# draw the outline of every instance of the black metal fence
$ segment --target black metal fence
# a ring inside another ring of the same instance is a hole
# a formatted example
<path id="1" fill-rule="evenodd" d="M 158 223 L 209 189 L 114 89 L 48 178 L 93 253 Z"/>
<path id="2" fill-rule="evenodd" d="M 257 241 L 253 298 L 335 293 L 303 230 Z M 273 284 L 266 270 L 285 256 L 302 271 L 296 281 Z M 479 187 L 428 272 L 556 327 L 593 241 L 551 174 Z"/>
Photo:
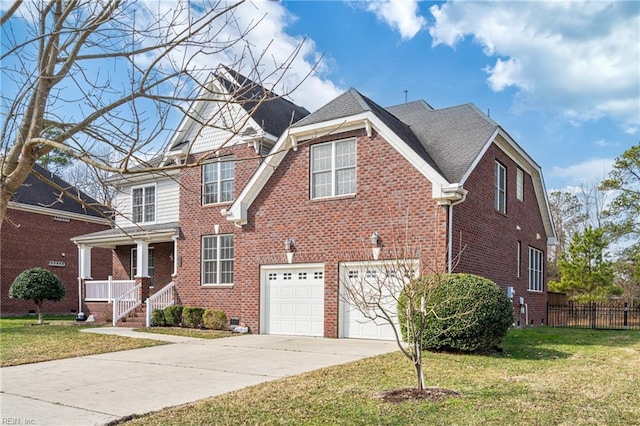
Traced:
<path id="1" fill-rule="evenodd" d="M 547 309 L 548 325 L 552 327 L 563 327 L 618 330 L 640 330 L 640 306 L 630 306 L 626 303 L 585 303 L 567 302 L 566 304 L 558 305 L 547 304 Z"/>

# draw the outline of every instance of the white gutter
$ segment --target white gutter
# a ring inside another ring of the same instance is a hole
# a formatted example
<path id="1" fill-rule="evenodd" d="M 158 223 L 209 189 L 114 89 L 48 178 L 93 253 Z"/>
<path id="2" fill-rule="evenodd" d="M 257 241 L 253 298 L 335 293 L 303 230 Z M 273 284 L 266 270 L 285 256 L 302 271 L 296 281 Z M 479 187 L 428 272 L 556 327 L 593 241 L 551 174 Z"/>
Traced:
<path id="1" fill-rule="evenodd" d="M 465 202 L 468 191 L 463 188 L 461 184 L 453 184 L 446 188 L 442 188 L 443 197 L 437 200 L 439 205 L 446 205 L 448 210 L 448 237 L 447 252 L 448 250 L 447 259 L 447 272 L 452 274 L 453 262 L 453 206 Z"/>

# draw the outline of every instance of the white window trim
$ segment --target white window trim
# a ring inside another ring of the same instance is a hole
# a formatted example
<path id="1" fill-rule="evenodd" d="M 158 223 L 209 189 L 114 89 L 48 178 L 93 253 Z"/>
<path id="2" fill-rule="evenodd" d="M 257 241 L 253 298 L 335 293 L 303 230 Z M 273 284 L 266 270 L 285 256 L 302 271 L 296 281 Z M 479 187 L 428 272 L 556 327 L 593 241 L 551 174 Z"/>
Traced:
<path id="1" fill-rule="evenodd" d="M 213 162 L 202 164 L 201 169 L 201 205 L 206 206 L 224 204 L 233 203 L 235 200 L 235 161 L 233 157 L 225 157 Z M 206 203 L 205 200 L 205 189 L 207 182 L 205 182 L 205 174 L 204 170 L 206 166 L 210 166 L 215 164 L 217 168 L 217 174 L 218 178 L 216 182 L 218 192 L 218 201 Z M 231 200 L 221 201 L 222 193 L 222 183 L 223 181 L 221 171 L 221 165 L 224 163 L 230 163 L 228 162 L 234 163 L 233 178 L 230 180 L 233 182 L 234 188 Z"/>
<path id="2" fill-rule="evenodd" d="M 309 189 L 310 199 L 315 200 L 320 200 L 344 197 L 350 197 L 356 195 L 357 189 L 353 193 L 349 193 L 336 195 L 336 186 L 337 184 L 336 179 L 337 171 L 353 168 L 354 169 L 356 186 L 357 187 L 357 138 L 348 138 L 312 145 L 310 152 L 310 170 Z M 331 195 L 319 197 L 314 197 L 313 178 L 314 173 L 313 164 L 313 153 L 316 148 L 327 145 L 331 144 Z M 353 141 L 355 148 L 354 152 L 355 160 L 353 167 L 343 168 L 336 168 L 336 146 L 338 143 L 352 141 Z"/>
<path id="3" fill-rule="evenodd" d="M 229 288 L 233 287 L 235 283 L 220 283 L 222 275 L 222 271 L 221 264 L 223 260 L 227 261 L 230 260 L 233 262 L 233 268 L 232 270 L 235 281 L 235 234 L 216 234 L 212 235 L 201 235 L 200 260 L 200 281 L 202 287 Z M 205 238 L 212 238 L 212 237 L 217 239 L 217 257 L 215 261 L 217 265 L 216 271 L 216 277 L 217 283 L 204 283 L 204 244 Z M 234 256 L 232 259 L 220 259 L 220 237 L 231 236 L 234 246 Z"/>
<path id="4" fill-rule="evenodd" d="M 496 160 L 494 167 L 494 188 L 495 192 L 494 197 L 494 207 L 497 212 L 504 214 L 506 214 L 507 210 L 506 201 L 507 203 L 506 191 L 507 177 L 507 173 L 506 168 L 503 164 Z M 502 172 L 504 175 L 503 183 L 505 187 L 501 187 L 500 184 L 499 172 Z M 500 201 L 502 201 L 502 206 L 500 205 Z"/>
<path id="5" fill-rule="evenodd" d="M 516 196 L 519 201 L 523 202 L 524 200 L 524 171 L 520 168 L 518 166 L 517 170 L 516 185 Z"/>
<path id="6" fill-rule="evenodd" d="M 543 292 L 544 278 L 544 251 L 529 246 L 528 255 L 529 260 L 528 269 L 528 277 L 527 290 L 531 292 Z"/>
<path id="7" fill-rule="evenodd" d="M 157 219 L 158 207 L 157 209 L 158 202 L 158 198 L 157 183 L 141 185 L 131 187 L 131 192 L 130 196 L 131 204 L 131 218 L 132 222 L 139 224 L 151 224 L 156 223 Z M 152 221 L 145 221 L 145 213 L 144 209 L 145 205 L 145 188 L 154 188 L 154 217 Z M 136 221 L 134 213 L 134 191 L 137 189 L 141 189 L 143 190 L 142 221 Z"/>

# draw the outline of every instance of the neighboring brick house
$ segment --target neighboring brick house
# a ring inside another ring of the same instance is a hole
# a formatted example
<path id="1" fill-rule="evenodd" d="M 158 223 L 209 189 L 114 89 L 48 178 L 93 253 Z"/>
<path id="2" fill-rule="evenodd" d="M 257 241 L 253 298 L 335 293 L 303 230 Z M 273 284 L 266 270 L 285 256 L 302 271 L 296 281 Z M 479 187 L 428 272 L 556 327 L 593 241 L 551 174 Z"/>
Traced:
<path id="1" fill-rule="evenodd" d="M 514 305 L 518 322 L 538 325 L 546 321 L 545 247 L 556 240 L 540 168 L 501 127 L 471 104 L 436 111 L 422 100 L 384 109 L 352 88 L 312 114 L 280 98 L 258 104 L 244 103 L 235 133 L 219 129 L 198 130 L 197 120 L 185 119 L 164 156 L 164 162 L 185 161 L 193 166 L 172 176 L 173 192 L 165 207 L 173 213 L 163 223 L 137 224 L 138 248 L 160 228 L 175 241 L 173 277 L 178 302 L 182 305 L 221 309 L 256 333 L 289 334 L 336 337 L 390 338 L 389 328 L 366 324 L 340 295 L 352 276 L 368 276 L 371 268 L 399 255 L 398 246 L 408 247 L 402 256 L 428 270 L 476 273 L 491 279 L 507 291 L 510 286 L 515 292 Z M 237 97 L 253 99 L 249 94 L 263 89 L 226 68 L 224 76 L 218 75 L 217 84 Z M 115 251 L 124 266 L 114 265 L 114 271 L 128 272 L 126 246 L 121 240 Z M 161 186 L 164 177 L 150 175 L 145 184 Z M 82 236 L 77 242 L 96 244 L 102 236 Z M 194 107 L 206 118 L 210 103 Z M 130 184 L 122 186 L 122 194 L 130 194 Z M 161 210 L 159 188 L 156 211 Z"/>
<path id="2" fill-rule="evenodd" d="M 36 267 L 42 267 L 55 273 L 62 281 L 66 290 L 65 296 L 60 302 L 44 301 L 44 312 L 48 314 L 65 314 L 76 313 L 79 307 L 78 284 L 78 248 L 70 239 L 78 234 L 101 231 L 110 227 L 106 208 L 90 197 L 74 188 L 67 182 L 36 164 L 32 172 L 11 198 L 5 219 L 0 232 L 0 265 L 1 299 L 0 311 L 2 316 L 23 315 L 35 312 L 35 304 L 31 301 L 8 298 L 9 289 L 15 278 L 24 270 Z M 95 250 L 90 254 L 96 266 L 95 272 L 105 276 L 111 273 L 110 250 Z"/>

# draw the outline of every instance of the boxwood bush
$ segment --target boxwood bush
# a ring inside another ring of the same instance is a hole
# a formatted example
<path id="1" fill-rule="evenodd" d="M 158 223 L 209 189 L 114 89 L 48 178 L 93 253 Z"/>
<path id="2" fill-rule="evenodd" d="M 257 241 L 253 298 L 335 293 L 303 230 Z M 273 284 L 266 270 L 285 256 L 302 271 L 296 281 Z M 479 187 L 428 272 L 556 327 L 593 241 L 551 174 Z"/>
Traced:
<path id="1" fill-rule="evenodd" d="M 501 288 L 490 280 L 479 276 L 467 274 L 451 274 L 446 276 L 435 286 L 433 277 L 422 277 L 413 283 L 419 288 L 415 293 L 419 298 L 423 294 L 428 294 L 425 324 L 422 342 L 423 349 L 438 351 L 467 352 L 483 352 L 492 349 L 503 340 L 514 320 L 512 303 Z M 407 318 L 406 307 L 408 303 L 407 295 L 404 291 L 400 296 L 398 306 L 398 315 L 403 337 L 406 342 L 406 322 Z M 431 286 L 425 293 L 419 290 Z M 418 321 L 419 315 L 415 314 L 413 320 Z M 420 306 L 420 301 L 416 301 L 413 306 Z"/>
<path id="2" fill-rule="evenodd" d="M 227 317 L 225 313 L 221 310 L 211 309 L 206 309 L 202 317 L 202 323 L 205 328 L 216 330 L 224 330 L 227 324 Z"/>
<path id="3" fill-rule="evenodd" d="M 204 312 L 204 308 L 194 307 L 185 307 L 182 312 L 182 317 L 184 326 L 192 328 L 200 328 L 202 324 L 202 320 Z"/>
<path id="4" fill-rule="evenodd" d="M 165 307 L 164 312 L 165 322 L 166 326 L 175 327 L 181 326 L 182 318 L 183 307 L 179 305 L 172 305 Z"/>
<path id="5" fill-rule="evenodd" d="M 160 327 L 162 327 L 166 325 L 164 310 L 160 309 L 156 309 L 152 311 L 151 320 L 151 326 Z"/>

